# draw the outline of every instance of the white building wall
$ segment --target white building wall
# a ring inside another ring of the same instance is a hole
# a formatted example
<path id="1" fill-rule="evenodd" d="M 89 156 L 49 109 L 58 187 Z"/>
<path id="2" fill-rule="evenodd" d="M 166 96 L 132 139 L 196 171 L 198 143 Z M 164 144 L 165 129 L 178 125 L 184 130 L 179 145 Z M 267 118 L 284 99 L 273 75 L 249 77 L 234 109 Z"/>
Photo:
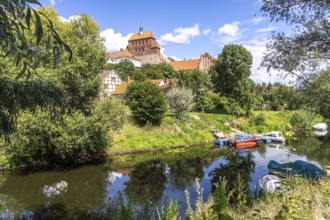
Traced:
<path id="1" fill-rule="evenodd" d="M 103 82 L 104 90 L 103 88 L 104 95 L 110 96 L 111 94 L 122 81 L 119 76 L 118 76 L 114 70 L 111 70 L 110 73 L 103 78 Z"/>
<path id="2" fill-rule="evenodd" d="M 108 61 L 107 62 L 111 64 L 117 64 L 121 61 L 124 60 L 128 60 L 134 64 L 134 67 L 139 68 L 142 66 L 141 63 L 141 61 L 134 59 L 126 57 L 124 58 L 108 59 Z"/>

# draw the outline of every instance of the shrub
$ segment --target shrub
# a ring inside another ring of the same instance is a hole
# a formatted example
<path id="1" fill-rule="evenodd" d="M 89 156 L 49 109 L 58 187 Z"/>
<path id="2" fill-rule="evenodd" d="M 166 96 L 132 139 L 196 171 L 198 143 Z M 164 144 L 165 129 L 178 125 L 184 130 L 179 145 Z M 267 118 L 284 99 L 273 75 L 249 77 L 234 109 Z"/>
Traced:
<path id="1" fill-rule="evenodd" d="M 38 111 L 34 114 L 27 112 L 22 114 L 18 121 L 18 134 L 11 137 L 12 144 L 6 146 L 6 153 L 13 165 L 30 164 L 36 163 L 43 164 L 73 164 L 88 160 L 88 161 L 100 156 L 108 144 L 107 132 L 109 128 L 108 124 L 101 121 L 99 117 L 85 117 L 81 112 L 74 112 L 72 115 L 63 115 L 63 122 L 60 124 L 51 121 L 45 112 Z"/>
<path id="2" fill-rule="evenodd" d="M 266 120 L 266 116 L 262 113 L 258 114 L 255 118 L 254 116 L 251 120 L 251 123 L 252 125 L 261 126 L 265 124 Z"/>
<path id="3" fill-rule="evenodd" d="M 290 120 L 290 123 L 294 130 L 301 129 L 306 129 L 304 128 L 308 127 L 309 122 L 308 119 L 307 115 L 302 112 L 295 112 L 292 116 Z"/>
<path id="4" fill-rule="evenodd" d="M 160 88 L 149 81 L 145 81 L 141 82 L 134 82 L 129 85 L 124 95 L 125 100 L 127 104 L 130 108 L 132 112 L 132 117 L 135 123 L 141 126 L 144 126 L 148 124 L 155 125 L 159 125 L 161 122 L 165 112 L 166 112 L 166 103 L 165 98 Z"/>
<path id="5" fill-rule="evenodd" d="M 168 100 L 171 108 L 175 109 L 175 115 L 177 118 L 182 120 L 186 118 L 188 111 L 191 110 L 193 104 L 194 96 L 192 90 L 187 88 L 181 87 L 174 87 L 168 92 L 167 97 Z"/>
<path id="6" fill-rule="evenodd" d="M 96 117 L 100 117 L 100 120 L 102 120 L 106 123 L 108 123 L 110 128 L 113 130 L 119 130 L 123 125 L 127 118 L 127 114 L 128 110 L 126 106 L 119 100 L 111 97 L 107 97 L 96 104 L 96 106 L 92 114 Z"/>

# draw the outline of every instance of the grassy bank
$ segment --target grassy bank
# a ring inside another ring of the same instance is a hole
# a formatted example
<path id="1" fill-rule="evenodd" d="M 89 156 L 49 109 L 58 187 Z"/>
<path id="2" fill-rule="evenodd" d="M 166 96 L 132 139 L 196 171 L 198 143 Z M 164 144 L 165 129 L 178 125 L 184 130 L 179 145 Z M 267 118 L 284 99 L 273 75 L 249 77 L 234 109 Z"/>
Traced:
<path id="1" fill-rule="evenodd" d="M 153 150 L 166 150 L 173 146 L 184 146 L 199 143 L 205 143 L 213 140 L 213 137 L 208 126 L 202 121 L 195 118 L 191 117 L 185 122 L 176 119 L 171 115 L 167 115 L 159 127 L 138 127 L 130 123 L 126 123 L 121 131 L 114 134 L 112 147 L 108 149 L 108 154 L 122 153 L 130 151 Z"/>
<path id="2" fill-rule="evenodd" d="M 229 214 L 235 219 L 306 219 L 311 220 L 330 219 L 330 180 L 312 181 L 299 178 L 288 179 L 282 182 L 283 192 L 272 195 L 265 195 L 264 198 L 255 203 L 252 207 L 247 207 L 243 209 L 229 209 Z"/>
<path id="3" fill-rule="evenodd" d="M 276 112 L 272 111 L 257 111 L 249 118 L 239 118 L 235 120 L 233 116 L 225 114 L 203 113 L 191 112 L 187 121 L 181 121 L 177 119 L 171 114 L 166 115 L 162 123 L 159 127 L 138 127 L 128 121 L 121 130 L 113 135 L 112 146 L 107 149 L 108 154 L 119 154 L 135 152 L 139 152 L 159 150 L 167 150 L 172 147 L 192 145 L 198 143 L 204 143 L 213 141 L 214 138 L 211 132 L 212 129 L 224 132 L 227 136 L 233 136 L 235 132 L 231 128 L 232 123 L 239 130 L 246 133 L 263 133 L 271 131 L 283 131 L 294 115 L 301 114 L 300 118 L 305 118 L 304 126 L 309 127 L 314 123 L 322 121 L 320 117 L 298 111 L 280 111 Z"/>

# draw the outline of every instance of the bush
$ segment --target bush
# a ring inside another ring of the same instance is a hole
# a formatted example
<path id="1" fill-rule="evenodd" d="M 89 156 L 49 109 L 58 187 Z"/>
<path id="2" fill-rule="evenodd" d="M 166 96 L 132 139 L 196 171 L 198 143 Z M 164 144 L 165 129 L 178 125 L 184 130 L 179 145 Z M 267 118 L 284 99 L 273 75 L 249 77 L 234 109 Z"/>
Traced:
<path id="1" fill-rule="evenodd" d="M 129 85 L 124 95 L 125 100 L 127 104 L 130 108 L 132 112 L 133 121 L 140 126 L 144 126 L 148 124 L 155 125 L 159 125 L 161 122 L 165 112 L 166 112 L 166 103 L 165 98 L 160 88 L 149 81 L 145 81 L 141 82 L 134 82 Z"/>
<path id="2" fill-rule="evenodd" d="M 168 92 L 167 97 L 168 100 L 171 108 L 175 109 L 175 115 L 177 118 L 182 120 L 186 118 L 188 111 L 191 110 L 193 104 L 194 96 L 192 91 L 193 90 L 182 87 L 183 88 L 178 87 L 174 87 Z"/>
<path id="3" fill-rule="evenodd" d="M 101 155 L 108 144 L 107 132 L 109 128 L 108 124 L 101 121 L 99 117 L 85 117 L 81 112 L 74 112 L 72 115 L 63 115 L 63 122 L 60 124 L 51 121 L 45 112 L 38 111 L 34 114 L 27 112 L 22 114 L 18 121 L 18 134 L 11 136 L 11 144 L 6 146 L 6 153 L 10 161 L 13 165 L 30 164 L 38 163 L 41 164 L 73 164 L 94 159 Z"/>
<path id="4" fill-rule="evenodd" d="M 307 129 L 305 128 L 309 127 L 310 122 L 309 121 L 309 117 L 303 112 L 295 112 L 292 116 L 290 120 L 290 123 L 294 130 L 303 129 Z"/>
<path id="5" fill-rule="evenodd" d="M 123 125 L 127 118 L 128 109 L 127 108 L 120 100 L 110 97 L 108 97 L 98 102 L 92 114 L 96 116 L 94 117 L 100 117 L 100 119 L 109 124 L 110 129 L 115 130 L 119 130 Z"/>
<path id="6" fill-rule="evenodd" d="M 251 120 L 251 123 L 252 125 L 261 126 L 265 124 L 266 120 L 266 116 L 262 113 L 258 114 L 255 118 L 254 116 Z"/>

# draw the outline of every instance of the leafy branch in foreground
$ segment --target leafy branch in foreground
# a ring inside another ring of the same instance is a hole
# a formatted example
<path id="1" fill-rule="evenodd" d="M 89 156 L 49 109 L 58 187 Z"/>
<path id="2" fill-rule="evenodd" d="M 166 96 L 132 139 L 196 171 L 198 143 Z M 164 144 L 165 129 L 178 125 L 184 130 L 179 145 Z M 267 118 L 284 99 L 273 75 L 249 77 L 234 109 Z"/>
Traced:
<path id="1" fill-rule="evenodd" d="M 34 70 L 35 56 L 40 52 L 38 48 L 42 43 L 47 52 L 52 48 L 54 65 L 57 65 L 63 50 L 69 52 L 71 60 L 72 54 L 70 47 L 62 40 L 57 32 L 54 28 L 52 21 L 41 11 L 36 10 L 30 5 L 37 5 L 42 6 L 38 1 L 34 0 L 7 1 L 1 0 L 0 3 L 0 57 L 8 57 L 15 62 L 16 68 L 22 70 L 18 73 L 17 78 L 22 77 L 26 72 L 30 78 L 31 74 L 31 70 Z M 34 30 L 35 45 L 29 39 L 29 34 Z M 1 67 L 5 66 L 2 62 Z M 44 42 L 41 40 L 45 38 Z"/>
<path id="2" fill-rule="evenodd" d="M 282 33 L 277 33 L 267 45 L 267 52 L 261 65 L 267 67 L 268 71 L 272 69 L 279 71 L 282 77 L 292 76 L 297 79 L 298 83 L 308 84 L 315 74 L 318 73 L 322 63 L 328 62 L 330 57 L 330 2 L 327 0 L 298 0 L 294 1 L 278 0 L 263 0 L 261 10 L 264 16 L 269 17 L 271 21 L 284 21 L 293 27 L 293 33 L 290 37 Z"/>

